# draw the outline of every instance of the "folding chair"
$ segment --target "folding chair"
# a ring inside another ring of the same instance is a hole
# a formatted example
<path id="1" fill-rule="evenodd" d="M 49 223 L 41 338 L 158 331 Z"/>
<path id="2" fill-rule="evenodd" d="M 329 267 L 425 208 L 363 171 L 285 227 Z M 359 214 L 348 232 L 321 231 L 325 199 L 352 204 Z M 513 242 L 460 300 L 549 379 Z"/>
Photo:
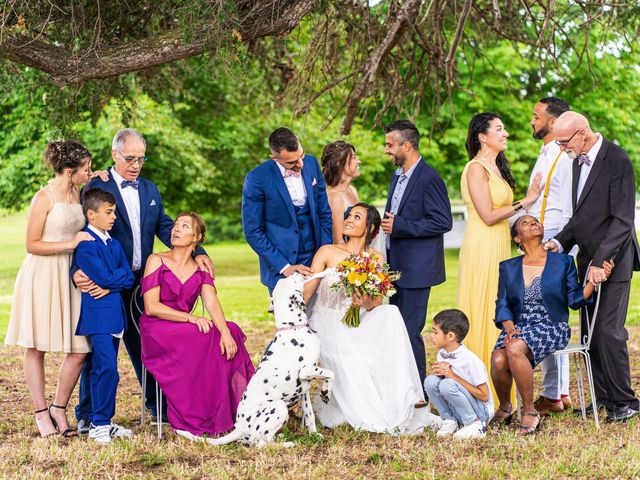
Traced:
<path id="1" fill-rule="evenodd" d="M 159 441 L 162 437 L 163 415 L 163 411 L 162 407 L 163 403 L 163 393 L 157 381 L 156 382 L 155 388 L 156 390 L 157 433 Z M 141 413 L 141 425 L 144 425 L 145 414 L 146 383 L 148 370 L 142 362 L 141 383 L 142 390 Z M 139 314 L 143 314 L 143 310 L 138 302 L 138 294 L 140 287 L 138 284 L 132 295 L 130 305 L 130 310 L 131 318 L 134 318 L 133 313 L 135 308 Z M 195 311 L 200 301 L 200 297 L 198 297 L 191 312 Z M 138 323 L 133 321 L 135 327 L 140 336 L 140 329 Z M 202 316 L 204 316 L 204 302 L 202 302 Z"/>
<path id="2" fill-rule="evenodd" d="M 578 394 L 580 401 L 582 417 L 586 420 L 585 394 L 582 369 L 582 365 L 580 361 L 580 356 L 584 357 L 585 368 L 590 391 L 591 401 L 594 408 L 594 420 L 597 428 L 599 428 L 599 422 L 591 362 L 589 351 L 590 345 L 600 303 L 600 285 L 596 285 L 593 295 L 596 295 L 595 305 L 592 317 L 590 318 L 586 305 L 582 309 L 582 313 L 585 317 L 585 321 L 587 328 L 586 335 L 582 331 L 582 316 L 580 319 L 580 330 L 579 343 L 569 343 L 565 349 L 557 351 L 553 353 L 554 357 L 565 355 L 572 355 L 576 372 L 576 379 Z M 521 397 L 519 392 L 516 388 L 517 398 L 517 418 L 521 419 Z M 587 280 L 585 276 L 584 285 L 586 286 Z"/>

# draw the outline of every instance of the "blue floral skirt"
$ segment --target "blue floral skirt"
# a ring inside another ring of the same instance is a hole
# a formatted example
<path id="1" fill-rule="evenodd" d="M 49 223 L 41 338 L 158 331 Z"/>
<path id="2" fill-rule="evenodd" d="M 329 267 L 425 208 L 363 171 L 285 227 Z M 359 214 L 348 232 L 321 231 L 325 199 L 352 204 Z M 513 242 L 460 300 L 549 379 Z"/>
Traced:
<path id="1" fill-rule="evenodd" d="M 547 357 L 556 351 L 564 349 L 568 343 L 571 335 L 571 329 L 567 322 L 557 322 L 546 319 L 541 319 L 536 321 L 522 321 L 515 324 L 520 333 L 511 338 L 521 338 L 527 345 L 531 351 L 533 356 L 532 366 L 534 367 Z M 504 340 L 507 333 L 502 329 L 495 346 L 493 350 L 498 350 L 504 348 Z"/>

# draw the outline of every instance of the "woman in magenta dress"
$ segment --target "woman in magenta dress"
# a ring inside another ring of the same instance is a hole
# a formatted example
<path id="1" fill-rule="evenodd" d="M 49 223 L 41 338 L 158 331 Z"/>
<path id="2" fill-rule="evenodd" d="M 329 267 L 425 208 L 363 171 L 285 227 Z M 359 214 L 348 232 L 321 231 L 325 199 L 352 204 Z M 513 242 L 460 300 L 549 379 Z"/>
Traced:
<path id="1" fill-rule="evenodd" d="M 146 265 L 144 277 L 141 282 L 141 293 L 144 297 L 145 311 L 140 320 L 143 363 L 160 385 L 167 400 L 169 421 L 175 432 L 192 440 L 204 434 L 217 435 L 231 430 L 234 425 L 237 406 L 254 369 L 244 343 L 246 337 L 238 325 L 226 321 L 215 290 L 213 278 L 206 272 L 199 270 L 191 252 L 204 241 L 205 224 L 197 214 L 188 212 L 178 215 L 172 231 L 172 249 L 168 252 L 151 255 Z M 200 294 L 211 319 L 190 313 Z"/>

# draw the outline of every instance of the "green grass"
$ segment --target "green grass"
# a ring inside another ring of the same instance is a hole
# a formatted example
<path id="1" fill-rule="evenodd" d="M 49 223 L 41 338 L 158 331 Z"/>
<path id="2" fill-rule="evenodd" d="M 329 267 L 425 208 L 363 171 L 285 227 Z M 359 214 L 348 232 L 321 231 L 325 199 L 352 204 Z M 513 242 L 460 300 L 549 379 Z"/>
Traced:
<path id="1" fill-rule="evenodd" d="M 3 408 L 0 418 L 0 478 L 286 478 L 290 479 L 311 478 L 467 478 L 471 479 L 518 478 L 536 479 L 559 478 L 640 478 L 640 421 L 635 420 L 623 425 L 604 425 L 597 431 L 591 421 L 584 422 L 571 414 L 557 415 L 544 421 L 540 432 L 533 437 L 521 438 L 514 435 L 513 428 L 491 432 L 482 441 L 466 443 L 436 439 L 433 433 L 400 437 L 356 431 L 344 425 L 334 429 L 320 429 L 321 436 L 308 434 L 295 419 L 290 419 L 283 432 L 284 438 L 297 444 L 291 449 L 273 447 L 254 449 L 236 445 L 213 447 L 184 441 L 166 428 L 164 440 L 157 442 L 154 426 L 139 424 L 140 389 L 124 349 L 120 353 L 119 364 L 120 380 L 115 421 L 133 429 L 134 439 L 117 441 L 109 447 L 101 447 L 81 439 L 37 439 L 28 391 L 22 371 L 22 348 L 3 346 L 0 350 L 0 404 Z M 217 267 L 217 286 L 227 317 L 239 323 L 247 335 L 246 347 L 256 363 L 273 335 L 273 318 L 267 314 L 267 290 L 259 283 L 257 258 L 245 244 L 237 242 L 206 246 Z M 16 274 L 24 254 L 25 213 L 0 217 L 0 334 L 4 336 L 9 315 L 11 294 Z M 449 250 L 447 254 L 448 282 L 433 289 L 428 316 L 456 305 L 457 250 Z M 635 389 L 640 390 L 637 373 L 640 368 L 640 327 L 630 326 L 629 348 Z M 46 354 L 47 397 L 52 399 L 55 374 L 62 359 L 61 354 Z M 637 277 L 634 281 L 628 324 L 639 324 L 638 293 L 640 289 Z M 435 350 L 428 344 L 428 359 L 434 358 Z M 75 392 L 69 406 L 77 402 Z"/>

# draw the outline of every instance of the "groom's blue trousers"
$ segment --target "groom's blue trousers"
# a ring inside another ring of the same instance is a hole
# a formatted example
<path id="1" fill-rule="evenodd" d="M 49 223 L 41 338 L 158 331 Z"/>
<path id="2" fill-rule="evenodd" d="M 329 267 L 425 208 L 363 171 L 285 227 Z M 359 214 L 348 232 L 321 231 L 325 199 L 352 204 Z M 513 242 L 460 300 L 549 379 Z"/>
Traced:
<path id="1" fill-rule="evenodd" d="M 406 326 L 420 378 L 421 385 L 424 385 L 424 381 L 426 377 L 426 355 L 424 342 L 422 336 L 422 331 L 425 325 L 426 320 L 427 308 L 430 292 L 430 287 L 410 289 L 398 287 L 395 295 L 390 298 L 390 304 L 397 306 L 404 320 Z"/>

